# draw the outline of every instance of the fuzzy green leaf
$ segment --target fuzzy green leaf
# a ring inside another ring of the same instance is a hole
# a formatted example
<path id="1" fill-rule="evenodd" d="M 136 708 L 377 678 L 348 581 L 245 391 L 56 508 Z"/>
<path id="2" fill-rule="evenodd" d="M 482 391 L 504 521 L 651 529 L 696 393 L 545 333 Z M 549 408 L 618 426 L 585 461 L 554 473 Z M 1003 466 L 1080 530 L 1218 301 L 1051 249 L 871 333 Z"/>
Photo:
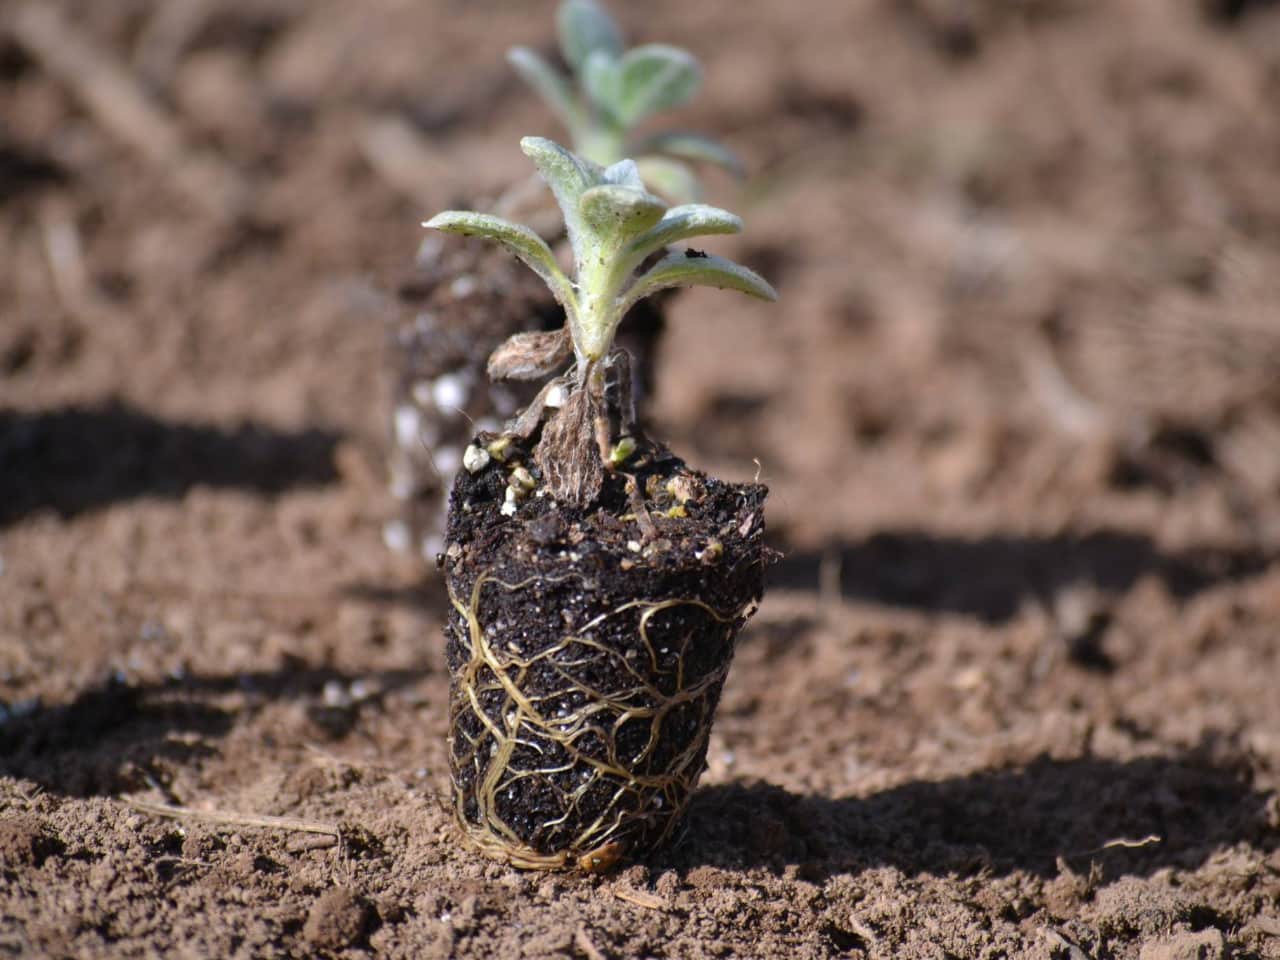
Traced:
<path id="1" fill-rule="evenodd" d="M 740 218 L 726 210 L 702 204 L 687 204 L 668 209 L 659 222 L 632 243 L 627 252 L 637 263 L 652 253 L 670 244 L 700 236 L 734 234 L 741 232 L 743 224 Z"/>
<path id="2" fill-rule="evenodd" d="M 580 71 L 592 52 L 603 51 L 615 57 L 619 55 L 624 47 L 619 27 L 609 14 L 594 0 L 565 0 L 557 11 L 557 24 L 561 48 L 565 59 L 576 71 Z"/>
<path id="3" fill-rule="evenodd" d="M 580 197 L 584 191 L 600 182 L 602 172 L 599 166 L 577 156 L 553 141 L 539 137 L 526 137 L 521 140 L 521 149 L 531 159 L 541 175 L 551 188 L 564 217 L 568 238 L 575 252 L 579 249 L 581 226 L 578 210 Z"/>
<path id="4" fill-rule="evenodd" d="M 677 203 L 691 203 L 700 199 L 702 195 L 701 185 L 693 170 L 684 162 L 664 156 L 650 155 L 637 157 L 637 166 L 645 183 L 661 195 Z"/>
<path id="5" fill-rule="evenodd" d="M 427 228 L 492 240 L 505 246 L 542 278 L 560 303 L 568 309 L 573 301 L 572 287 L 557 262 L 549 246 L 531 229 L 496 216 L 468 211 L 443 211 L 422 224 Z"/>
<path id="6" fill-rule="evenodd" d="M 683 105 L 695 95 L 701 84 L 701 69 L 695 58 L 685 50 L 662 44 L 648 44 L 628 50 L 619 63 L 620 87 L 616 108 L 617 117 L 625 126 L 632 126 L 653 113 Z"/>
<path id="7" fill-rule="evenodd" d="M 695 133 L 683 131 L 663 131 L 644 138 L 631 149 L 638 154 L 652 153 L 694 161 L 706 162 L 718 165 L 736 176 L 742 177 L 745 172 L 740 160 L 732 151 L 714 139 Z"/>
<path id="8" fill-rule="evenodd" d="M 649 229 L 659 222 L 667 208 L 661 199 L 641 189 L 617 184 L 604 184 L 585 191 L 580 199 L 580 212 L 583 222 L 602 238 L 614 238 L 618 245 L 625 244 L 626 238 Z"/>
<path id="9" fill-rule="evenodd" d="M 525 47 L 514 47 L 507 51 L 507 60 L 529 86 L 536 91 L 574 136 L 586 124 L 586 117 L 575 99 L 570 81 L 558 70 L 553 67 L 534 51 Z"/>
<path id="10" fill-rule="evenodd" d="M 622 186 L 641 191 L 645 191 L 645 185 L 641 177 L 636 162 L 630 159 L 623 159 L 604 169 L 601 176 L 601 184 Z"/>
<path id="11" fill-rule="evenodd" d="M 688 286 L 706 286 L 736 290 L 764 300 L 776 301 L 777 294 L 773 287 L 755 272 L 728 259 L 712 255 L 696 254 L 691 251 L 679 251 L 669 254 L 638 278 L 621 298 L 620 308 L 623 313 L 640 300 L 664 289 Z"/>
<path id="12" fill-rule="evenodd" d="M 608 122 L 616 122 L 615 112 L 620 96 L 621 73 L 618 67 L 619 61 L 615 56 L 602 50 L 596 50 L 589 55 L 578 74 L 581 85 L 591 103 L 604 117 Z"/>

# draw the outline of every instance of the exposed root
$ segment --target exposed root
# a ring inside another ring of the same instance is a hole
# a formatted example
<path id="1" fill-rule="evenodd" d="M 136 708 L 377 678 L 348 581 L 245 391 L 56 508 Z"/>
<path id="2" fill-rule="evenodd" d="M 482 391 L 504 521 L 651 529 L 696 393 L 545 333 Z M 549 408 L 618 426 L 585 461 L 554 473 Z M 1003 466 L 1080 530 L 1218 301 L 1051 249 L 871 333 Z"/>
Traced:
<path id="1" fill-rule="evenodd" d="M 634 600 L 591 619 L 546 648 L 526 654 L 480 617 L 481 596 L 486 587 L 515 592 L 565 582 L 537 576 L 515 584 L 482 576 L 465 602 L 451 593 L 451 601 L 460 619 L 457 635 L 466 661 L 455 672 L 451 698 L 450 743 L 456 813 L 471 840 L 488 856 L 528 870 L 578 867 L 590 872 L 605 872 L 638 846 L 661 845 L 676 827 L 701 773 L 713 714 L 729 665 L 727 656 L 694 669 L 690 649 L 728 646 L 749 605 L 725 614 L 695 599 Z M 595 639 L 603 624 L 621 617 L 633 618 L 636 643 L 623 650 Z M 695 614 L 661 626 L 662 640 L 654 643 L 655 618 L 674 609 Z M 541 823 L 529 820 L 529 809 L 537 810 Z"/>

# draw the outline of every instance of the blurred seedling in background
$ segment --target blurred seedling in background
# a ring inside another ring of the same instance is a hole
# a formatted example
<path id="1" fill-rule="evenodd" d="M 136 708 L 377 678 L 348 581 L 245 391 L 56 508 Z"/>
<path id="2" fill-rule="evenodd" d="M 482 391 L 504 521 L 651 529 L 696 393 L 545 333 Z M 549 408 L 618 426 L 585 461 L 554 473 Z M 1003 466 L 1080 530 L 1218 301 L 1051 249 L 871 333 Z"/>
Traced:
<path id="1" fill-rule="evenodd" d="M 594 0 L 564 0 L 556 15 L 561 54 L 571 73 L 567 75 L 528 47 L 513 47 L 506 56 L 521 76 L 538 93 L 567 128 L 575 153 L 605 168 L 629 157 L 634 159 L 644 182 L 676 202 L 696 201 L 703 191 L 690 163 L 711 163 L 741 176 L 741 165 L 732 152 L 709 136 L 673 129 L 640 136 L 636 129 L 654 115 L 686 105 L 700 91 L 702 68 L 689 51 L 657 42 L 627 49 L 617 22 Z"/>

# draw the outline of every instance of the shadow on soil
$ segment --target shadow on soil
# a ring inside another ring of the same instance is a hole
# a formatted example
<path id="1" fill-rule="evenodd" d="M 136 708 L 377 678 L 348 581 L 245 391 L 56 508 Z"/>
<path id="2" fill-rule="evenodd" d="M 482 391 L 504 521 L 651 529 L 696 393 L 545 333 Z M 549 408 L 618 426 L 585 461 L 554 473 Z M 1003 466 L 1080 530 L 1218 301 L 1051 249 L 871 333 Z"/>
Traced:
<path id="1" fill-rule="evenodd" d="M 304 713 L 302 727 L 313 740 L 338 739 L 352 732 L 362 711 L 376 709 L 387 693 L 416 683 L 429 672 L 426 668 L 369 672 L 358 676 L 302 665 L 274 671 L 210 677 L 187 677 L 156 684 L 132 686 L 116 682 L 85 692 L 64 706 L 24 708 L 0 703 L 0 775 L 35 781 L 46 791 L 67 796 L 111 795 L 165 784 L 168 770 L 216 754 L 215 740 L 229 732 L 237 715 L 271 701 L 296 700 Z M 225 706 L 228 694 L 238 694 L 232 707 Z M 323 696 L 329 686 L 337 696 Z"/>
<path id="2" fill-rule="evenodd" d="M 344 596 L 366 603 L 410 609 L 441 619 L 452 611 L 442 573 L 432 569 L 421 577 L 415 584 L 397 586 L 389 586 L 359 582 L 347 584 L 344 589 Z"/>
<path id="3" fill-rule="evenodd" d="M 1193 867 L 1205 862 L 1216 849 L 1247 841 L 1266 849 L 1280 845 L 1280 839 L 1265 826 L 1267 794 L 1251 789 L 1245 771 L 1230 771 L 1191 756 L 1116 762 L 1086 758 L 1062 761 L 1041 759 L 1020 770 L 986 772 L 950 780 L 911 783 L 867 797 L 836 800 L 820 796 L 800 796 L 766 782 L 707 787 L 695 794 L 682 838 L 657 866 L 763 867 L 776 870 L 796 864 L 801 877 L 819 882 L 832 875 L 887 865 L 909 874 L 960 875 L 1022 871 L 1051 879 L 1063 873 L 1059 863 L 1086 877 L 1095 862 L 1108 872 L 1148 874 L 1165 867 Z M 1131 848 L 1115 843 L 1119 840 L 1146 842 Z"/>
<path id="4" fill-rule="evenodd" d="M 1107 592 L 1121 593 L 1146 576 L 1157 576 L 1175 597 L 1186 598 L 1222 582 L 1237 580 L 1260 573 L 1279 558 L 1258 551 L 1203 547 L 1177 552 L 1162 552 L 1147 536 L 1111 531 L 1044 537 L 992 536 L 969 540 L 939 536 L 917 531 L 886 531 L 856 543 L 834 543 L 824 550 L 788 553 L 769 574 L 770 587 L 816 591 L 825 578 L 838 583 L 843 598 L 933 612 L 961 613 L 995 624 L 1014 618 L 1028 599 L 1049 604 L 1062 589 L 1077 585 L 1088 586 Z"/>
<path id="5" fill-rule="evenodd" d="M 798 795 L 765 782 L 708 787 L 696 792 L 680 841 L 653 861 L 654 867 L 798 868 L 802 878 L 819 881 L 833 875 L 889 864 L 909 874 L 960 875 L 1021 871 L 1049 878 L 1060 875 L 1059 860 L 1086 877 L 1095 861 L 1110 871 L 1149 874 L 1166 866 L 1194 867 L 1225 846 L 1245 841 L 1267 849 L 1280 846 L 1280 838 L 1266 826 L 1267 794 L 1251 788 L 1246 770 L 1217 765 L 1204 753 L 1175 758 L 1146 758 L 1121 763 L 1087 758 L 1062 761 L 1043 759 L 1022 768 L 934 782 L 914 782 L 867 797 L 842 799 Z M 67 705 L 0 714 L 0 775 L 33 781 L 46 791 L 63 796 L 113 795 L 164 786 L 175 768 L 217 753 L 216 740 L 230 731 L 238 713 L 277 699 L 299 702 L 304 739 L 340 738 L 353 731 L 362 710 L 377 709 L 387 693 L 418 682 L 427 669 L 374 672 L 360 677 L 305 666 L 255 674 L 189 678 L 151 685 L 112 684 L 85 693 Z M 322 694 L 330 684 L 353 695 L 337 705 Z M 1113 844 L 1117 839 L 1139 841 L 1159 837 L 1133 850 Z M 355 697 L 354 681 L 362 680 L 369 691 Z"/>
<path id="6" fill-rule="evenodd" d="M 232 429 L 194 423 L 166 422 L 121 403 L 91 408 L 76 407 L 33 413 L 0 410 L 0 528 L 13 524 L 28 514 L 51 508 L 64 519 L 117 502 L 143 496 L 180 498 L 195 486 L 240 488 L 268 495 L 299 486 L 319 486 L 337 481 L 333 454 L 340 435 L 320 428 L 288 433 L 248 422 Z"/>

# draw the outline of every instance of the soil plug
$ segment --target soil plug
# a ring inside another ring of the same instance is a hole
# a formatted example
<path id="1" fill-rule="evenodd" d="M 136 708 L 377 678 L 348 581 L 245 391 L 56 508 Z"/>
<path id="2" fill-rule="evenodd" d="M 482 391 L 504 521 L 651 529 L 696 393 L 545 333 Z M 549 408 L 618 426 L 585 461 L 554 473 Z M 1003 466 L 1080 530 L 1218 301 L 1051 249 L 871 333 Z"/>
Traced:
<path id="1" fill-rule="evenodd" d="M 468 835 L 486 854 L 525 868 L 608 869 L 625 858 L 641 856 L 669 839 L 704 768 L 709 732 L 739 631 L 758 603 L 769 552 L 763 543 L 765 486 L 722 482 L 691 469 L 636 424 L 627 357 L 613 345 L 619 324 L 632 306 L 661 289 L 694 284 L 728 288 L 773 301 L 774 289 L 751 270 L 719 257 L 663 250 L 692 237 L 739 232 L 742 222 L 730 212 L 698 204 L 670 207 L 648 191 L 631 159 L 604 168 L 542 138 L 526 138 L 520 144 L 551 188 L 562 211 L 574 261 L 573 280 L 562 270 L 546 243 L 527 227 L 489 215 L 460 211 L 441 212 L 425 226 L 497 240 L 536 272 L 565 310 L 565 327 L 535 338 L 516 336 L 495 351 L 488 368 L 492 376 L 545 379 L 533 403 L 498 436 L 482 433 L 472 442 L 477 450 L 501 449 L 503 457 L 472 455 L 452 488 L 444 566 L 454 613 L 445 629 L 451 681 L 449 749 L 456 814 Z"/>

